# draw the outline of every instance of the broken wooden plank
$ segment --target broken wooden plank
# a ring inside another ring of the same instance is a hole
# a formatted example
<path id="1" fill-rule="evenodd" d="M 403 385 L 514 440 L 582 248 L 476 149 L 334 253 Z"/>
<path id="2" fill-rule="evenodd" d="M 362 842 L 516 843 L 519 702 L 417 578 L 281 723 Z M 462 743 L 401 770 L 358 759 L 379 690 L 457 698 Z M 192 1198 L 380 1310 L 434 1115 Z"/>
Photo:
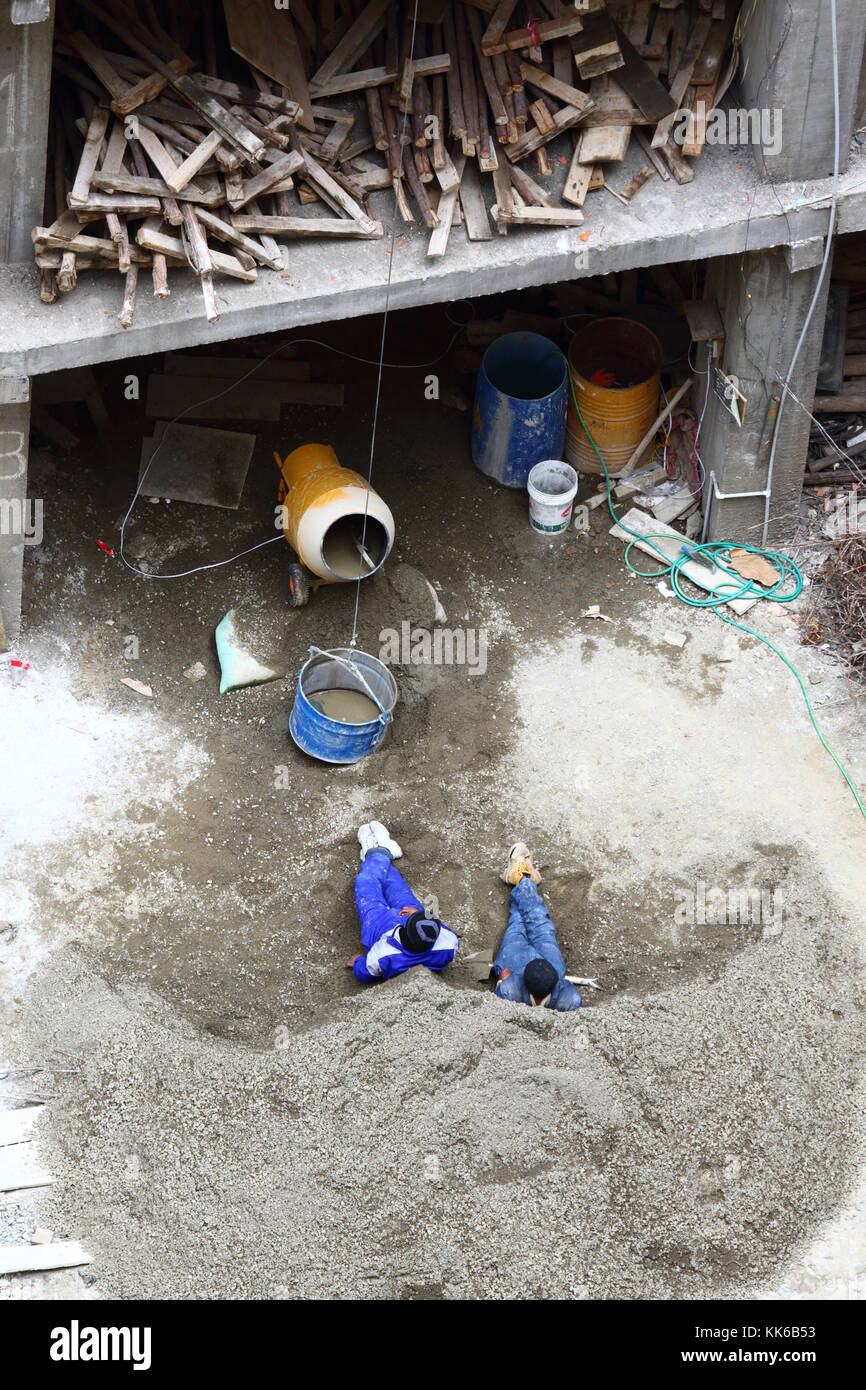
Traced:
<path id="1" fill-rule="evenodd" d="M 579 34 L 586 20 L 586 16 L 564 14 L 561 18 L 553 18 L 534 23 L 531 28 L 523 28 L 506 32 L 495 44 L 483 43 L 483 53 L 490 58 L 496 54 L 539 46 L 554 39 L 568 37 Z"/>
<path id="2" fill-rule="evenodd" d="M 206 229 L 219 239 L 246 252 L 256 260 L 272 269 L 279 271 L 283 270 L 282 256 L 274 256 L 265 250 L 263 246 L 239 230 L 235 225 L 227 223 L 199 205 L 197 209 L 199 220 Z"/>
<path id="3" fill-rule="evenodd" d="M 442 190 L 437 210 L 440 225 L 431 232 L 427 253 L 428 258 L 439 258 L 445 253 L 453 221 L 454 212 L 458 201 L 461 179 L 465 164 L 465 157 L 461 152 L 452 167 L 455 175 L 455 181 L 450 188 Z"/>
<path id="4" fill-rule="evenodd" d="M 253 178 L 243 183 L 240 197 L 228 197 L 229 206 L 234 211 L 267 192 L 276 184 L 305 166 L 305 156 L 294 149 L 280 155 L 264 166 Z"/>
<path id="5" fill-rule="evenodd" d="M 390 0 L 371 0 L 315 73 L 311 81 L 313 85 L 320 86 L 339 73 L 351 69 L 382 31 Z"/>
<path id="6" fill-rule="evenodd" d="M 463 211 L 467 236 L 472 241 L 493 239 L 493 235 L 476 165 L 470 161 L 465 167 L 460 189 L 460 200 Z"/>
<path id="7" fill-rule="evenodd" d="M 497 208 L 497 220 L 501 218 L 510 224 L 546 227 L 572 227 L 582 225 L 584 221 L 584 215 L 580 210 L 557 207 L 538 207 L 526 206 L 522 208 L 513 207 L 510 212 L 503 213 Z"/>
<path id="8" fill-rule="evenodd" d="M 710 31 L 712 20 L 708 15 L 702 14 L 697 17 L 679 67 L 671 83 L 670 96 L 674 104 L 674 110 L 659 122 L 652 138 L 652 147 L 661 148 L 666 142 L 671 132 L 678 109 L 687 92 L 692 79 L 692 74 Z"/>
<path id="9" fill-rule="evenodd" d="M 522 62 L 520 66 L 521 75 L 524 81 L 576 110 L 587 111 L 593 104 L 591 97 L 568 83 L 561 81 L 529 63 Z"/>
<path id="10" fill-rule="evenodd" d="M 553 130 L 546 134 L 536 130 L 528 131 L 515 142 L 504 147 L 509 160 L 516 162 L 524 158 L 558 135 L 576 125 L 584 119 L 584 112 L 567 106 L 558 110 L 553 118 Z"/>
<path id="11" fill-rule="evenodd" d="M 584 163 L 599 164 L 624 161 L 630 141 L 632 127 L 628 124 L 608 126 L 594 126 L 587 128 L 581 141 L 580 161 Z M 593 78 L 590 91 L 596 108 L 594 115 L 600 115 L 616 107 L 621 98 L 614 79 L 606 74 Z"/>
<path id="12" fill-rule="evenodd" d="M 644 165 L 620 191 L 620 195 L 626 202 L 630 202 L 634 197 L 656 174 L 656 169 Z"/>
<path id="13" fill-rule="evenodd" d="M 52 1185 L 56 1179 L 42 1166 L 37 1156 L 35 1144 L 32 1140 L 0 1147 L 0 1191 L 7 1191 Z"/>
<path id="14" fill-rule="evenodd" d="M 46 1244 L 10 1245 L 0 1245 L 0 1275 L 78 1267 L 92 1263 L 92 1258 L 77 1241 L 53 1241 Z"/>
<path id="15" fill-rule="evenodd" d="M 37 1121 L 44 1108 L 39 1105 L 31 1105 L 17 1108 L 12 1110 L 0 1112 L 0 1146 L 16 1144 L 33 1139 L 33 1131 Z"/>
<path id="16" fill-rule="evenodd" d="M 247 234 L 267 233 L 274 236 L 327 237 L 374 239 L 383 236 L 383 224 L 373 220 L 368 228 L 351 218 L 328 218 L 256 214 L 252 215 L 238 214 L 231 219 L 236 229 Z"/>
<path id="17" fill-rule="evenodd" d="M 83 149 L 73 185 L 67 200 L 71 208 L 87 203 L 92 178 L 98 161 L 103 139 L 105 135 L 110 114 L 108 107 L 97 105 L 94 109 L 88 126 Z"/>
<path id="18" fill-rule="evenodd" d="M 186 249 L 181 239 L 155 229 L 144 223 L 135 236 L 137 244 L 143 248 L 182 261 L 187 259 Z M 256 269 L 247 269 L 235 257 L 211 249 L 210 254 L 214 269 L 251 284 L 257 279 Z"/>

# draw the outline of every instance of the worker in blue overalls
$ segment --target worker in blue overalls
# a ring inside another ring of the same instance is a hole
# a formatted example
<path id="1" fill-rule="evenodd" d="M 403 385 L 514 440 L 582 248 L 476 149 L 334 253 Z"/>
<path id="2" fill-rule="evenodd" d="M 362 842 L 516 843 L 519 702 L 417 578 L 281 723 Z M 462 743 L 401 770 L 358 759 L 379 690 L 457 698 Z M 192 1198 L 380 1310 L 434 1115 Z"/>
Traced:
<path id="1" fill-rule="evenodd" d="M 506 867 L 500 876 L 511 885 L 509 921 L 494 963 L 496 979 L 495 994 L 501 999 L 562 1011 L 572 1011 L 581 1007 L 581 996 L 575 985 L 565 979 L 566 965 L 558 944 L 554 925 L 545 907 L 537 886 L 541 879 L 534 866 L 529 848 L 519 841 L 511 849 Z"/>
<path id="2" fill-rule="evenodd" d="M 379 821 L 360 826 L 358 837 L 361 848 L 361 867 L 355 879 L 355 901 L 361 925 L 361 938 L 365 953 L 353 955 L 346 964 L 360 982 L 388 979 L 415 966 L 424 966 L 429 970 L 440 971 L 453 961 L 459 942 L 458 935 L 427 911 L 392 862 L 402 856 L 402 850 Z"/>

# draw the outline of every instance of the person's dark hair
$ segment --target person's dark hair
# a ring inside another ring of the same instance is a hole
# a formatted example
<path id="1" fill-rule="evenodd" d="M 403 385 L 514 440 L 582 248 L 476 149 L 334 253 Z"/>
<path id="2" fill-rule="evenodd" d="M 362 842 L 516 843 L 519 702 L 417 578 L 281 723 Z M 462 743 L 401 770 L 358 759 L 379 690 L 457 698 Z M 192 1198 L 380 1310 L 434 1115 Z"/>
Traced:
<path id="1" fill-rule="evenodd" d="M 415 911 L 399 929 L 401 943 L 408 952 L 415 954 L 420 954 L 430 949 L 437 938 L 441 925 L 437 919 L 428 916 L 422 911 Z"/>
<path id="2" fill-rule="evenodd" d="M 539 957 L 530 961 L 524 969 L 524 982 L 532 997 L 537 1000 L 543 999 L 551 993 L 559 977 L 553 965 L 546 959 Z"/>

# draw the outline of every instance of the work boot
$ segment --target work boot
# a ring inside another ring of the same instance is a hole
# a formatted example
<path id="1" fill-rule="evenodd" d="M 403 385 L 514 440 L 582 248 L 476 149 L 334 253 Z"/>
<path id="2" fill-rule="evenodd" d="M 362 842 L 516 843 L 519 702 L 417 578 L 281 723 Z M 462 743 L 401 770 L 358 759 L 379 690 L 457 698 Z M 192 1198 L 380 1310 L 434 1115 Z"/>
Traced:
<path id="1" fill-rule="evenodd" d="M 531 852 L 528 846 L 522 842 L 517 842 L 510 849 L 508 862 L 499 876 L 507 883 L 513 886 L 520 882 L 523 877 L 528 877 L 536 884 L 541 883 L 541 877 L 533 864 Z"/>
<path id="2" fill-rule="evenodd" d="M 369 824 L 369 828 L 374 835 L 375 847 L 387 849 L 394 860 L 402 857 L 402 850 L 398 843 L 391 838 L 387 829 L 381 822 L 373 821 Z"/>
<path id="3" fill-rule="evenodd" d="M 376 846 L 376 838 L 371 825 L 367 822 L 358 829 L 357 836 L 360 846 L 360 857 L 363 862 L 370 850 Z"/>

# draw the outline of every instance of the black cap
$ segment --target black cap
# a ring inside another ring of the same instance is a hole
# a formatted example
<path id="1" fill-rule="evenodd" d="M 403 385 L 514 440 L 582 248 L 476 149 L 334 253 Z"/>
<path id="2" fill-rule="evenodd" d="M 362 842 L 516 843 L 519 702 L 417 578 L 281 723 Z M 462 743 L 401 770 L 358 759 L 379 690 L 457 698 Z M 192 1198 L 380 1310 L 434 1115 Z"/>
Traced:
<path id="1" fill-rule="evenodd" d="M 538 957 L 530 961 L 524 969 L 524 982 L 532 997 L 538 1000 L 542 999 L 551 993 L 558 979 L 558 975 L 553 965 L 546 959 Z"/>
<path id="2" fill-rule="evenodd" d="M 426 916 L 423 911 L 415 911 L 400 928 L 400 941 L 407 951 L 414 954 L 421 954 L 430 949 L 438 936 L 441 924 L 437 919 Z"/>

